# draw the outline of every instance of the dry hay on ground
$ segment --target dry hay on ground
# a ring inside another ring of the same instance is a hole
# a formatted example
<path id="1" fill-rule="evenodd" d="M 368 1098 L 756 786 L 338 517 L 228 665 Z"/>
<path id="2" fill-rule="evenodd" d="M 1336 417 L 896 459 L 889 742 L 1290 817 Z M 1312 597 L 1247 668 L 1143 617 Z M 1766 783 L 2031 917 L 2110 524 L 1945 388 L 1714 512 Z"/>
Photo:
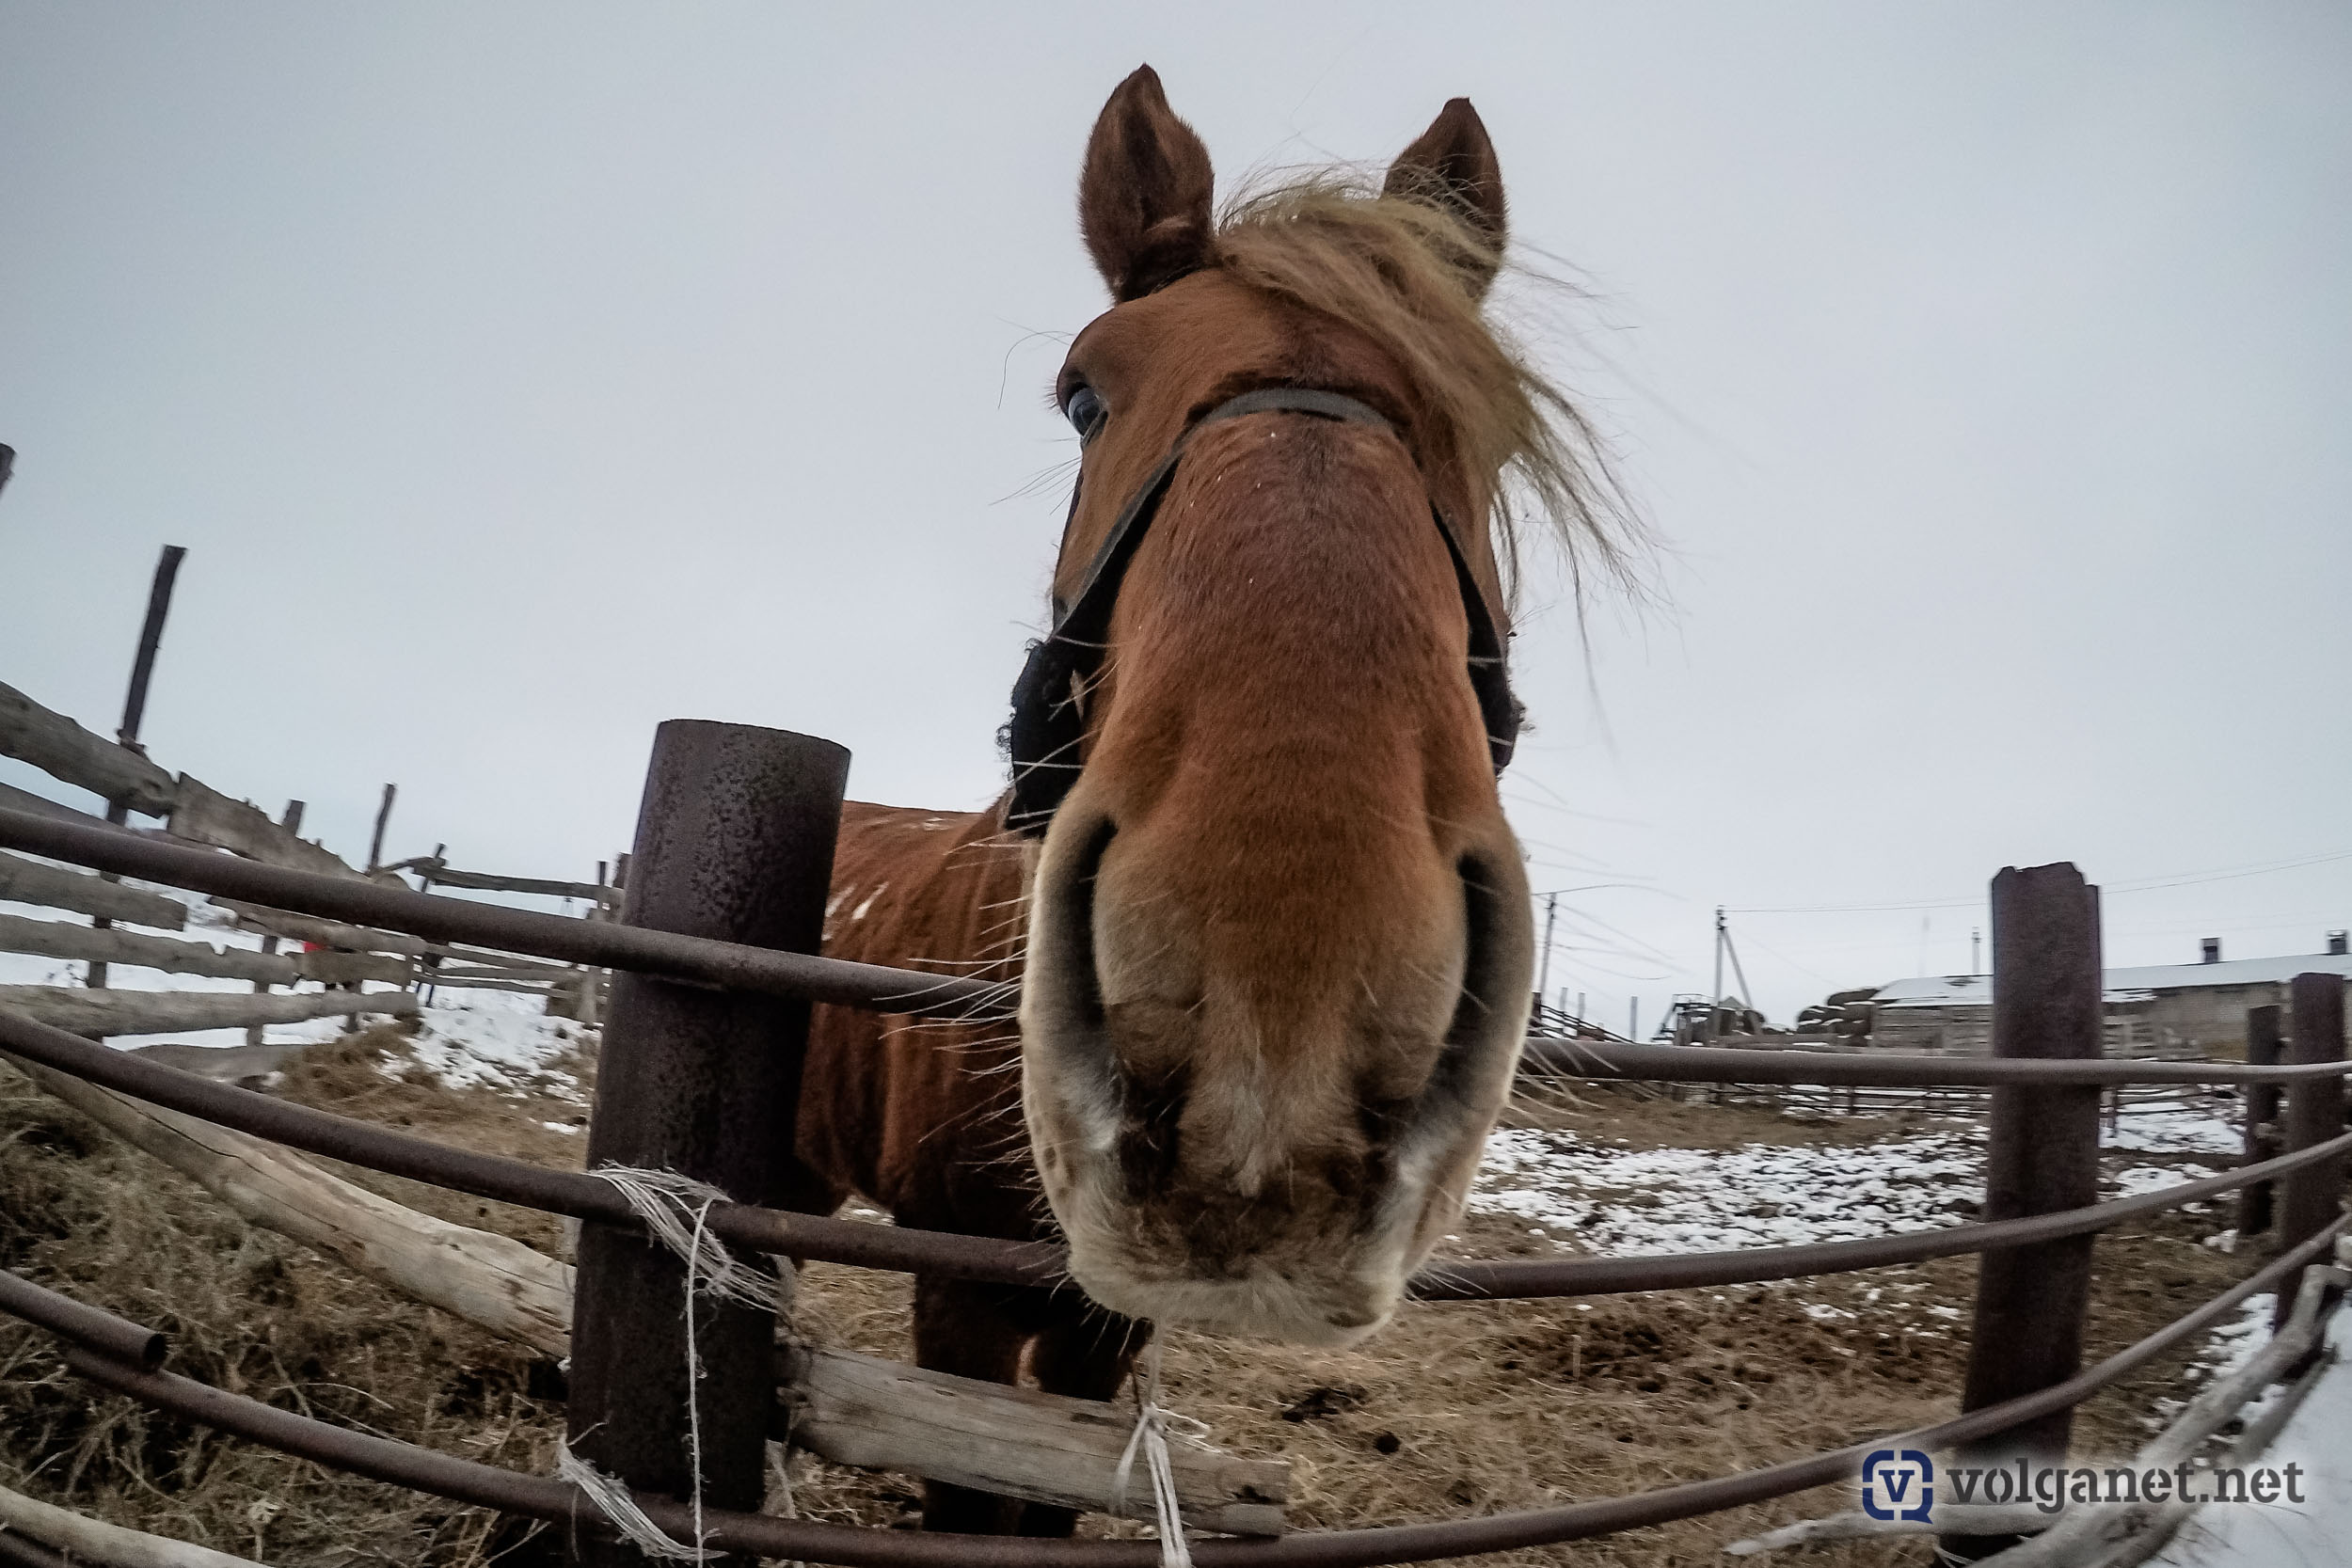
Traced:
<path id="1" fill-rule="evenodd" d="M 1591 1299 L 1410 1307 L 1365 1349 L 1335 1353 L 1169 1335 L 1164 1397 L 1235 1451 L 1285 1458 L 1295 1466 L 1293 1521 L 1307 1528 L 1393 1523 L 1597 1498 L 1772 1463 L 1936 1418 L 1952 1410 L 1964 1362 L 1973 1259 L 1776 1285 Z M 286 1240 L 246 1227 L 199 1189 L 106 1136 L 0 1066 L 0 1264 L 173 1335 L 175 1370 L 282 1406 L 491 1463 L 546 1473 L 563 1423 L 555 1369 L 437 1312 L 407 1305 Z M 283 1565 L 537 1568 L 559 1560 L 549 1532 L 324 1470 L 91 1391 L 64 1373 L 43 1335 L 0 1321 L 0 1483 L 103 1517 Z M 400 1036 L 378 1030 L 305 1053 L 278 1091 L 303 1102 L 554 1165 L 578 1163 L 578 1097 L 448 1089 L 406 1063 Z M 2088 1352 L 2098 1356 L 2149 1332 L 2257 1265 L 2198 1244 L 2212 1222 L 2170 1215 L 2101 1242 Z M 1867 1142 L 1896 1129 L 1865 1121 L 1800 1126 L 1757 1108 L 1682 1104 L 1602 1090 L 1523 1104 L 1517 1117 L 1638 1148 Z M 1826 1489 L 1796 1498 L 1587 1543 L 1482 1558 L 1487 1563 L 1686 1564 L 1718 1560 L 1722 1544 L 1846 1502 Z M 881 1354 L 906 1355 L 907 1280 L 821 1264 L 808 1268 L 802 1309 L 822 1338 Z M 792 1466 L 800 1513 L 845 1523 L 906 1525 L 917 1487 L 901 1477 L 834 1467 L 803 1456 Z M 2089 1405 L 2077 1433 L 2083 1451 L 2114 1455 L 2144 1438 L 2143 1415 L 2181 1382 L 2178 1356 Z M 406 1203 L 558 1250 L 559 1226 L 548 1217 L 345 1168 L 342 1173 Z M 1551 1252 L 1557 1243 L 1491 1215 L 1465 1222 L 1460 1250 L 1477 1256 Z M 1815 1564 L 1928 1563 L 1928 1546 L 1916 1542 L 1815 1546 L 1801 1560 Z M 1086 1530 L 1134 1533 L 1134 1526 L 1089 1519 Z"/>

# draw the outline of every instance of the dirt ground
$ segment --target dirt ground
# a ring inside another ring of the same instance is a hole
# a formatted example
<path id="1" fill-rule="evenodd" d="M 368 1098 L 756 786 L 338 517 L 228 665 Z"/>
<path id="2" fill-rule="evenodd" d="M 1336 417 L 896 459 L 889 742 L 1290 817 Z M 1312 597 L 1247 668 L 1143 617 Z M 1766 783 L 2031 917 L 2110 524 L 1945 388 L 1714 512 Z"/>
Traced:
<path id="1" fill-rule="evenodd" d="M 1367 1347 L 1339 1353 L 1230 1341 L 1177 1331 L 1166 1338 L 1163 1400 L 1232 1449 L 1292 1464 L 1294 1524 L 1308 1528 L 1458 1516 L 1606 1497 L 1772 1463 L 1936 1418 L 1956 1408 L 1975 1263 L 1964 1259 L 1777 1285 L 1558 1301 L 1413 1305 Z M 105 1135 L 0 1066 L 0 1264 L 172 1335 L 175 1370 L 295 1410 L 496 1464 L 547 1472 L 563 1419 L 555 1369 L 437 1312 L 407 1306 L 284 1239 L 246 1227 L 199 1190 Z M 531 1568 L 559 1560 L 550 1536 L 532 1526 L 337 1475 L 90 1391 L 64 1373 L 45 1336 L 0 1320 L 0 1484 L 113 1520 L 293 1568 L 373 1564 Z M 580 1162 L 580 1091 L 560 1074 L 534 1093 L 452 1090 L 404 1066 L 398 1036 L 381 1031 L 310 1050 L 278 1089 L 289 1098 L 465 1145 L 568 1166 Z M 2096 1357 L 2143 1336 L 2260 1265 L 2201 1244 L 2219 1219 L 2171 1213 L 2101 1239 L 2086 1354 Z M 1798 1122 L 1764 1108 L 1693 1104 L 1589 1090 L 1517 1108 L 1516 1118 L 1635 1148 L 1865 1143 L 1906 1130 L 1891 1120 Z M 1720 1560 L 1721 1546 L 1779 1523 L 1848 1506 L 1840 1488 L 1611 1538 L 1480 1559 L 1493 1564 L 1668 1565 Z M 905 1278 L 815 1264 L 805 1272 L 803 1325 L 833 1343 L 904 1357 L 909 1291 Z M 804 1515 L 872 1525 L 909 1524 L 916 1487 L 903 1477 L 834 1467 L 802 1455 L 792 1464 L 794 1502 Z M 2157 1399 L 2181 1396 L 2185 1366 L 2176 1356 L 2092 1402 L 2077 1422 L 2077 1450 L 2106 1456 L 2137 1446 Z M 560 1250 L 559 1225 L 547 1217 L 346 1169 L 344 1174 L 417 1207 Z M 1467 1219 L 1457 1251 L 1472 1257 L 1551 1253 L 1564 1243 L 1507 1219 Z M 1925 1544 L 1858 1543 L 1782 1554 L 1806 1565 L 1930 1562 Z M 1087 1533 L 1132 1533 L 1135 1526 L 1089 1519 Z"/>

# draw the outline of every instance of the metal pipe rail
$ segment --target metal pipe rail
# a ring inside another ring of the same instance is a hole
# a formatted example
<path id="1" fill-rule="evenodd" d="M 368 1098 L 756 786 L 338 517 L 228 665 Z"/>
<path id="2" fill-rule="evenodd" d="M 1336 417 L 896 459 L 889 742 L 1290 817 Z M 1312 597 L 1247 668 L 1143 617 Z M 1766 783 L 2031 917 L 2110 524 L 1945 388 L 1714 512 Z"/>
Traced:
<path id="1" fill-rule="evenodd" d="M 1835 1243 L 1674 1255 L 1486 1261 L 1440 1260 L 1415 1277 L 1409 1289 L 1417 1300 L 1439 1301 L 1540 1298 L 1740 1284 L 1887 1266 L 2084 1234 L 2352 1152 L 2352 1132 L 2326 1143 L 2253 1165 L 2082 1209 Z M 635 1229 L 642 1224 L 613 1188 L 591 1174 L 552 1170 L 515 1159 L 467 1150 L 281 1101 L 116 1051 L 0 1009 L 0 1049 L 124 1094 L 315 1154 L 501 1201 Z M 1057 1245 L 940 1233 L 733 1204 L 712 1208 L 709 1227 L 727 1241 L 759 1252 L 951 1278 L 1051 1288 L 1066 1281 L 1065 1254 Z"/>
<path id="2" fill-rule="evenodd" d="M 1276 1539 L 1209 1538 L 1191 1543 L 1192 1556 L 1204 1568 L 1365 1568 L 1564 1543 L 1716 1512 L 1851 1479 L 1863 1455 L 1890 1445 L 1933 1451 L 1994 1434 L 2057 1410 L 2070 1408 L 2210 1325 L 2249 1296 L 2281 1282 L 2331 1247 L 2352 1217 L 2343 1217 L 2233 1288 L 2120 1353 L 2061 1383 L 1940 1423 L 1741 1473 L 1613 1498 L 1466 1519 L 1298 1533 Z M 71 1370 L 117 1392 L 289 1453 L 413 1490 L 594 1530 L 602 1528 L 602 1516 L 570 1485 L 329 1425 L 178 1376 L 132 1366 L 74 1344 L 63 1354 Z M 1160 1544 L 1152 1541 L 1063 1541 L 886 1531 L 707 1509 L 705 1544 L 720 1550 L 869 1568 L 1156 1568 Z M 635 1498 L 655 1523 L 676 1537 L 692 1535 L 692 1511 L 670 1499 L 640 1494 Z"/>
<path id="3" fill-rule="evenodd" d="M 0 845 L 111 873 L 346 923 L 382 927 L 446 942 L 460 942 L 645 974 L 685 985 L 739 990 L 907 1014 L 975 1020 L 1008 1016 L 1007 988 L 986 982 L 694 938 L 621 924 L 583 921 L 262 864 L 225 854 L 161 843 L 122 829 L 68 822 L 0 806 Z"/>
<path id="4" fill-rule="evenodd" d="M 245 1090 L 93 1042 L 0 1008 L 0 1050 L 123 1094 L 294 1148 L 381 1172 L 507 1203 L 640 1230 L 643 1223 L 612 1185 L 590 1174 L 549 1169 L 516 1159 L 463 1149 Z M 1052 1287 L 1064 1282 L 1063 1252 L 1057 1246 L 919 1230 L 726 1203 L 711 1209 L 707 1227 L 725 1240 L 757 1252 L 951 1278 Z"/>
<path id="5" fill-rule="evenodd" d="M 23 1319 L 70 1341 L 99 1352 L 116 1360 L 152 1368 L 163 1360 L 167 1347 L 165 1336 L 34 1284 L 10 1272 L 0 1270 L 0 1310 Z"/>
<path id="6" fill-rule="evenodd" d="M 2103 1059 L 1955 1057 L 1897 1053 L 1853 1054 L 1815 1051 L 1661 1045 L 1532 1037 L 1522 1055 L 1521 1070 L 1590 1079 L 1692 1083 L 1930 1087 L 2157 1085 L 2283 1084 L 2352 1073 L 2352 1064 L 2331 1063 L 2265 1067 L 2237 1063 Z"/>
<path id="7" fill-rule="evenodd" d="M 617 924 L 586 922 L 251 863 L 223 854 L 161 843 L 121 828 L 63 821 L 0 806 L 0 845 L 120 875 L 347 923 L 645 974 L 691 986 L 737 990 L 913 1015 L 998 1020 L 1009 1016 L 1013 992 L 1005 985 L 694 938 Z M 1947 1087 L 2002 1085 L 2280 1084 L 2352 1071 L 2334 1064 L 2268 1067 L 2232 1063 L 2030 1060 L 1728 1049 L 1534 1037 L 1527 1042 L 1522 1068 L 1574 1077 L 1697 1083 Z"/>

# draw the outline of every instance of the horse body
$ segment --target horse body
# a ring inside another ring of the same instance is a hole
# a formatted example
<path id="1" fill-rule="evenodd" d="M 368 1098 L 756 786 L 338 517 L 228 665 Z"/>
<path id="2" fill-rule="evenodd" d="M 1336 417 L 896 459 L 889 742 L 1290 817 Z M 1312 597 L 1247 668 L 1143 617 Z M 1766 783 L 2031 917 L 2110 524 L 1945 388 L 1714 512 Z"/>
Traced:
<path id="1" fill-rule="evenodd" d="M 796 1135 L 813 1209 L 860 1192 L 907 1225 L 1012 1239 L 1066 1238 L 1073 1284 L 1053 1291 L 917 1280 L 916 1359 L 939 1370 L 1107 1398 L 1155 1320 L 1316 1343 L 1347 1343 L 1376 1328 L 1455 1213 L 1513 1071 L 1529 1002 L 1533 929 L 1518 853 L 1495 786 L 1517 719 L 1502 676 L 1502 470 L 1514 465 L 1563 525 L 1612 552 L 1580 460 L 1575 412 L 1490 333 L 1478 305 L 1499 263 L 1504 223 L 1500 171 L 1477 115 L 1455 99 L 1373 194 L 1310 182 L 1213 219 L 1208 155 L 1145 68 L 1119 87 L 1093 130 L 1080 187 L 1081 230 L 1116 303 L 1074 340 L 1056 390 L 1084 450 L 1054 583 L 1056 627 L 1016 693 L 1014 793 L 977 814 L 846 806 L 824 937 L 828 955 L 977 977 L 1020 992 L 1019 1020 L 949 1024 L 817 1007 Z M 925 1509 L 930 1528 L 1067 1533 L 1073 1515 L 933 1483 Z M 1022 736 L 1044 733 L 1057 754 L 1024 756 Z"/>
<path id="2" fill-rule="evenodd" d="M 830 1212 L 854 1192 L 911 1227 L 1013 1240 L 1043 1239 L 1055 1230 L 1025 1146 L 1020 1102 L 1020 1037 L 1008 1010 L 993 1022 L 943 1023 L 822 1005 L 814 1008 L 795 1138 L 814 1212 Z M 1003 803 L 977 813 L 934 812 L 850 801 L 844 806 L 825 926 L 824 953 L 847 959 L 938 970 L 1007 985 L 1019 982 L 1026 927 L 1023 842 L 1003 831 Z M 1047 1391 L 1100 1400 L 1113 1395 L 1149 1330 L 1092 1305 L 1073 1288 L 1053 1291 L 918 1279 L 914 1312 L 916 1362 L 929 1369 L 1012 1385 L 1025 1372 Z M 932 1481 L 926 1489 L 925 1526 L 933 1529 L 1067 1535 L 1075 1513 Z"/>

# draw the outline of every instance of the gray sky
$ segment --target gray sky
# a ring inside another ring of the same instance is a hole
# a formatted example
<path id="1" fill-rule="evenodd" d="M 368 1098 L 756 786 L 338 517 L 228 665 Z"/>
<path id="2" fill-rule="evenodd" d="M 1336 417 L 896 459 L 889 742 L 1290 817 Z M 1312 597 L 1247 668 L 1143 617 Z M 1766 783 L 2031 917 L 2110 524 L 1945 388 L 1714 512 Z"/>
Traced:
<path id="1" fill-rule="evenodd" d="M 2110 962 L 2312 951 L 2352 914 L 2347 724 L 2352 469 L 2352 12 L 2324 5 L 1027 6 L 1010 22 L 965 6 L 76 6 L 0 1 L 0 437 L 21 452 L 0 509 L 0 680 L 111 730 L 157 546 L 190 546 L 148 715 L 155 757 L 273 808 L 298 795 L 329 846 L 357 857 L 382 781 L 402 785 L 390 848 L 532 875 L 580 875 L 627 842 L 652 726 L 686 715 L 800 728 L 850 745 L 859 798 L 968 808 L 1000 785 L 993 733 L 1041 602 L 1075 445 L 1045 402 L 1063 340 L 1103 308 L 1072 217 L 1076 160 L 1101 100 L 1147 59 L 1232 179 L 1257 166 L 1389 157 L 1456 93 L 1473 97 L 1502 155 L 1518 237 L 1578 268 L 1593 298 L 1546 351 L 1615 435 L 1628 480 L 1666 541 L 1663 609 L 1598 605 L 1581 635 L 1555 582 L 1537 581 L 1516 654 L 1535 725 L 1504 785 L 1542 888 L 1572 886 L 1551 976 L 1609 1021 L 1705 985 L 1711 906 L 1733 916 L 1758 997 L 1778 1017 L 1832 988 L 1964 966 L 1985 881 L 2000 865 L 2072 858 L 2106 888 Z"/>

